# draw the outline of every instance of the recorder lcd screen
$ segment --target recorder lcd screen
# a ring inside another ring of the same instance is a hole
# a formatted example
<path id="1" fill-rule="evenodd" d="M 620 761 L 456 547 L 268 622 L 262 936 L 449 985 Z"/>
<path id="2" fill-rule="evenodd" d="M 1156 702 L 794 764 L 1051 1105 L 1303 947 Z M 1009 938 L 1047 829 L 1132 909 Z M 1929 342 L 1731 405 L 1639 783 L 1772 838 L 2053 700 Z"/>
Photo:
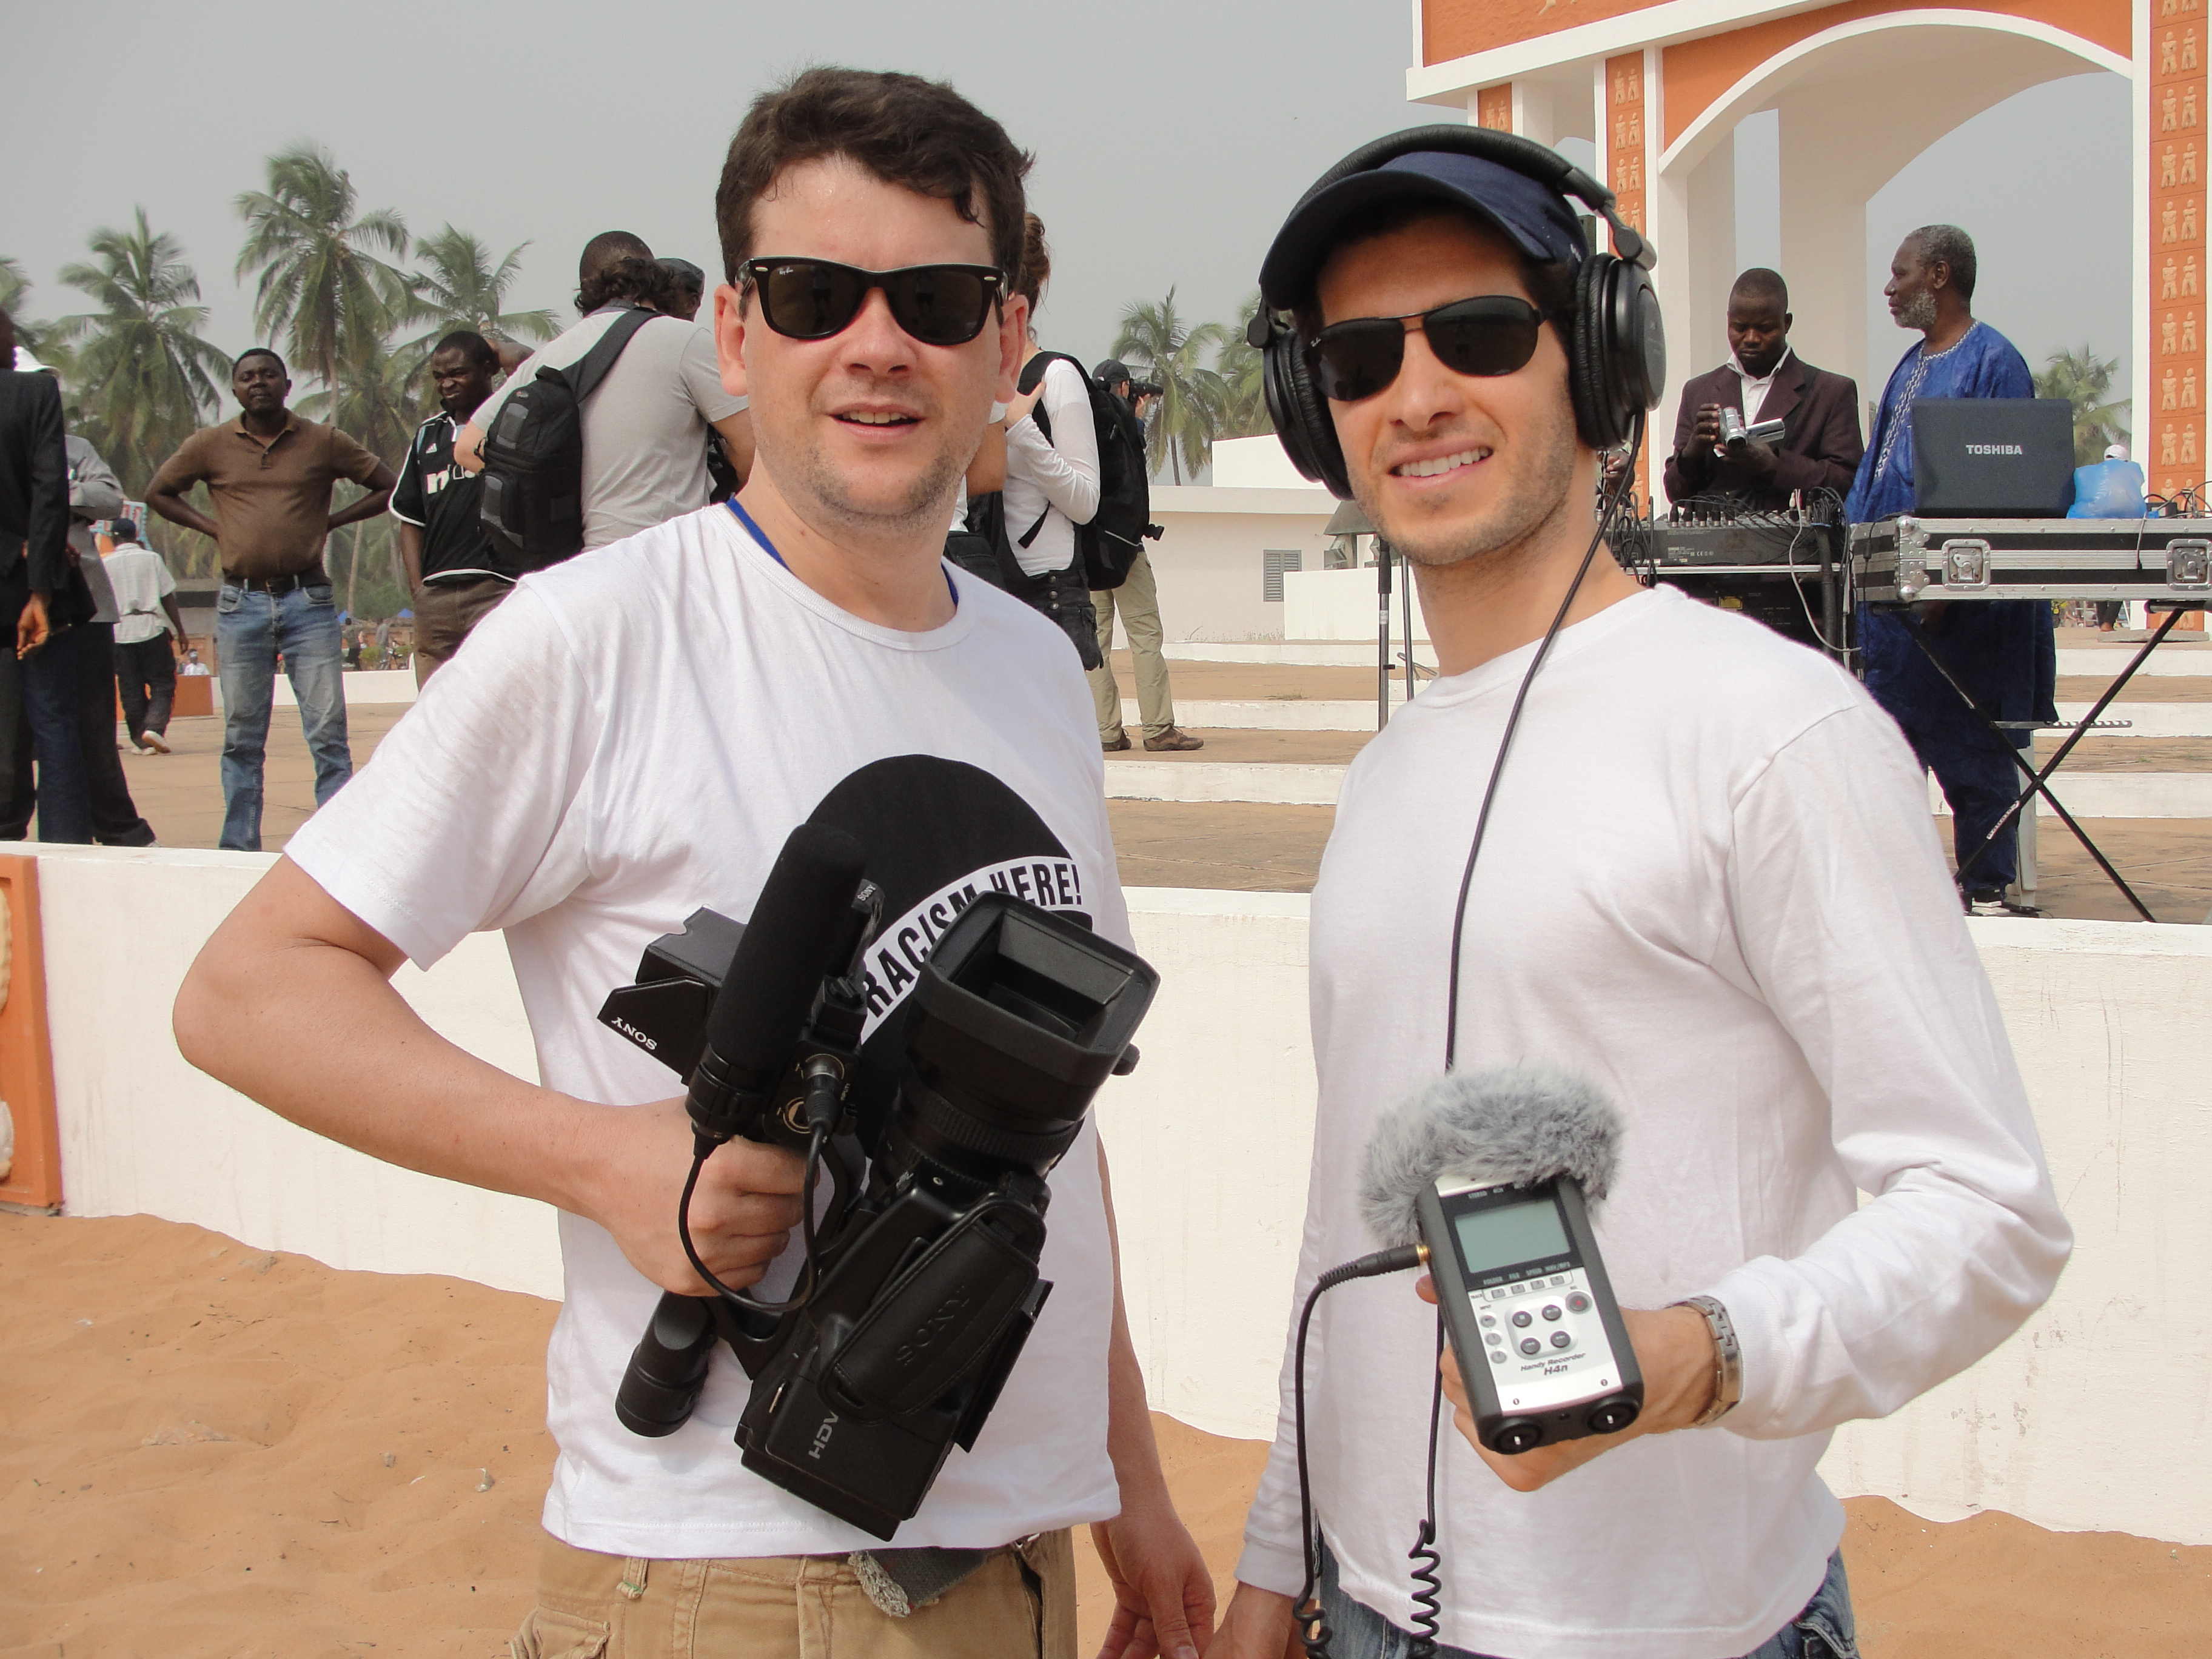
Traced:
<path id="1" fill-rule="evenodd" d="M 1471 1274 L 1519 1263 L 1571 1255 L 1571 1249 L 1554 1201 L 1549 1195 L 1531 1200 L 1481 1208 L 1457 1214 L 1453 1223 L 1462 1256 Z"/>

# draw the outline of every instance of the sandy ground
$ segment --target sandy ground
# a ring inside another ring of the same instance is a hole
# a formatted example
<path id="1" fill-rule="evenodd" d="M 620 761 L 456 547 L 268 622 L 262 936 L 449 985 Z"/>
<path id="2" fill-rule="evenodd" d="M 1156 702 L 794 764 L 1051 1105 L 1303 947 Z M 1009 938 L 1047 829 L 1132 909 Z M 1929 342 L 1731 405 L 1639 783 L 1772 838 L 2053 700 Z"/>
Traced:
<path id="1" fill-rule="evenodd" d="M 304 1258 L 256 1252 L 204 1230 L 143 1218 L 84 1221 L 0 1215 L 0 1326 L 8 1334 L 0 1377 L 0 1656 L 7 1659 L 498 1659 L 529 1604 L 538 1514 L 553 1452 L 543 1425 L 542 1356 L 553 1304 L 453 1279 L 335 1272 Z M 1937 1526 L 1880 1500 L 1852 1500 L 1845 1548 L 1869 1659 L 2198 1659 L 2212 1649 L 2212 1547 L 2181 1548 L 2120 1534 L 2051 1534 L 2001 1514 Z M 1156 1418 L 1172 1487 L 1226 1595 L 1244 1507 L 1265 1455 L 1257 1443 L 1218 1439 Z M 1085 1652 L 1104 1626 L 1103 1579 L 1086 1546 L 1081 1551 Z"/>

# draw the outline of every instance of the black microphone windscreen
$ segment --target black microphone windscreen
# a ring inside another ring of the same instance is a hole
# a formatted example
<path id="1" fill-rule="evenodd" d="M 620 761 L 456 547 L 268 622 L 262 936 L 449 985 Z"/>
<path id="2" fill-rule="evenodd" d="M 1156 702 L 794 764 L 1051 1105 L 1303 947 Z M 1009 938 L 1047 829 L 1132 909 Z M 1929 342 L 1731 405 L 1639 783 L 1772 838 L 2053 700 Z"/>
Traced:
<path id="1" fill-rule="evenodd" d="M 797 1042 L 823 978 L 846 965 L 836 957 L 850 939 L 849 914 L 865 870 L 865 851 L 854 836 L 830 826 L 808 823 L 794 828 L 777 858 L 740 940 L 707 1022 L 706 1048 L 726 1066 L 756 1073 L 781 1071 Z"/>
<path id="2" fill-rule="evenodd" d="M 1416 1200 L 1442 1176 L 1525 1186 L 1563 1174 L 1573 1176 L 1593 1202 L 1604 1197 L 1616 1173 L 1621 1126 L 1618 1109 L 1592 1084 L 1563 1072 L 1533 1065 L 1445 1073 L 1382 1116 L 1367 1146 L 1358 1194 L 1362 1216 L 1374 1237 L 1386 1248 L 1410 1244 L 1419 1237 Z"/>

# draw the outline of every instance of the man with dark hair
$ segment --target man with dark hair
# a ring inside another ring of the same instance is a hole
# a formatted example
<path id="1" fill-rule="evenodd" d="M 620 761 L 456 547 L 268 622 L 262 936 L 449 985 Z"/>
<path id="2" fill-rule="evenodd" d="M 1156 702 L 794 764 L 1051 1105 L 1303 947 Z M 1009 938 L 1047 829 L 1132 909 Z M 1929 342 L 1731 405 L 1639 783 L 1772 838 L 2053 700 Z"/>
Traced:
<path id="1" fill-rule="evenodd" d="M 586 302 L 583 292 L 611 264 L 627 258 L 651 262 L 654 257 L 647 243 L 632 233 L 617 230 L 600 233 L 586 242 L 579 257 L 579 295 L 575 304 L 580 313 L 587 313 L 598 307 Z"/>
<path id="2" fill-rule="evenodd" d="M 704 1293 L 672 1226 L 693 1142 L 667 1070 L 592 1017 L 647 944 L 700 906 L 748 915 L 787 833 L 803 820 L 843 828 L 862 843 L 886 920 L 868 958 L 874 1024 L 862 1043 L 855 1095 L 870 1146 L 904 1044 L 914 972 L 963 896 L 1015 878 L 1035 900 L 1128 944 L 1084 683 L 1064 636 L 1032 610 L 942 560 L 955 491 L 997 403 L 1011 402 L 1027 313 L 1010 294 L 1025 161 L 1000 127 L 949 88 L 905 76 L 815 69 L 757 100 L 733 141 L 717 205 L 729 280 L 714 295 L 720 382 L 751 396 L 759 456 L 742 495 L 529 576 L 482 626 L 344 797 L 310 823 L 206 947 L 180 994 L 175 1022 L 186 1056 L 300 1123 L 394 1162 L 559 1206 L 568 1284 L 548 1365 L 558 1462 L 546 1505 L 538 1605 L 515 1644 L 532 1655 L 612 1641 L 626 1659 L 719 1653 L 1073 1656 L 1072 1526 L 1091 1521 L 1118 1600 L 1108 1650 L 1194 1659 L 1211 1626 L 1210 1577 L 1168 1500 L 1118 1291 L 1103 1153 L 1087 1125 L 1053 1169 L 1042 1273 L 1054 1286 L 971 1452 L 955 1449 L 893 1548 L 745 1470 L 730 1434 L 749 1387 L 730 1352 L 714 1352 L 696 1415 L 664 1439 L 629 1434 L 614 1415 L 617 1383 L 662 1290 Z M 738 1138 L 701 1164 L 688 1212 L 699 1258 L 726 1283 L 782 1298 L 796 1282 L 802 1159 Z M 386 981 L 404 959 L 434 962 L 473 928 L 505 927 L 541 1058 L 542 1086 L 503 1074 L 436 1036 Z"/>
<path id="3" fill-rule="evenodd" d="M 708 504 L 714 488 L 708 461 L 709 433 L 718 435 L 740 479 L 750 465 L 751 441 L 744 396 L 724 387 L 708 329 L 675 313 L 673 276 L 629 233 L 608 232 L 592 240 L 580 264 L 579 322 L 532 353 L 459 428 L 453 451 L 459 465 L 473 475 L 483 470 L 482 441 L 514 388 L 531 383 L 543 368 L 567 369 L 581 362 L 619 316 L 638 308 L 659 313 L 637 330 L 582 406 L 584 549 L 595 549 Z"/>
<path id="4" fill-rule="evenodd" d="M 1089 672 L 1103 750 L 1127 750 L 1132 744 L 1122 722 L 1121 689 L 1110 660 L 1115 616 L 1119 613 L 1131 653 L 1146 749 L 1152 751 L 1195 750 L 1205 742 L 1176 726 L 1156 580 L 1146 548 L 1139 546 L 1121 586 L 1091 592 L 1097 614 L 1101 667 Z M 1144 404 L 1159 388 L 1149 382 L 1136 382 L 1125 363 L 1109 358 L 1098 365 L 1093 377 L 1113 394 L 1119 419 L 1138 458 L 1145 455 Z"/>
<path id="5" fill-rule="evenodd" d="M 497 353 L 483 336 L 458 330 L 438 341 L 426 368 L 441 403 L 440 411 L 420 424 L 399 468 L 389 508 L 397 523 L 399 554 L 416 612 L 414 666 L 419 688 L 459 647 L 479 621 L 504 598 L 520 573 L 492 543 L 480 520 L 483 478 L 456 465 L 453 448 L 459 429 L 490 395 L 500 369 Z"/>
<path id="6" fill-rule="evenodd" d="M 1886 1414 L 1990 1350 L 2050 1294 L 2069 1243 L 1986 976 L 1945 885 L 1919 778 L 1893 726 L 1834 664 L 1731 613 L 1639 584 L 1599 545 L 1598 451 L 1617 412 L 1570 388 L 1599 343 L 1541 297 L 1591 258 L 1574 203 L 1493 156 L 1423 148 L 1417 133 L 1401 154 L 1306 196 L 1284 225 L 1260 272 L 1270 312 L 1297 308 L 1321 415 L 1307 441 L 1334 444 L 1361 509 L 1411 567 L 1440 673 L 1360 754 L 1346 778 L 1310 910 L 1316 1142 L 1293 1310 L 1327 1270 L 1375 1248 L 1360 1200 L 1362 1158 L 1385 1113 L 1449 1073 L 1563 1065 L 1619 1103 L 1623 1145 L 1598 1235 L 1644 1387 L 1641 1414 L 1628 1430 L 1504 1455 L 1474 1443 L 1457 1364 L 1441 1367 L 1459 1432 L 1429 1447 L 1439 1328 L 1402 1278 L 1324 1294 L 1304 1341 L 1304 1442 L 1297 1441 L 1290 1341 L 1277 1442 L 1248 1522 L 1238 1590 L 1207 1659 L 1285 1659 L 1309 1545 L 1298 1499 L 1309 1485 L 1318 1531 L 1319 1599 L 1341 1655 L 1404 1655 L 1422 1618 L 1407 1552 L 1433 1498 L 1438 1654 L 1784 1659 L 1856 1651 L 1840 1553 L 1845 1516 L 1815 1471 L 1837 1424 Z M 1493 1362 L 1503 1379 L 1540 1376 L 1557 1348 L 1501 1318 Z M 1510 1306 L 1549 1325 L 1572 1299 L 1529 1295 Z M 1371 233 L 1378 199 L 1406 204 L 1413 216 Z"/>
<path id="7" fill-rule="evenodd" d="M 1917 398 L 2027 398 L 2036 395 L 2028 364 L 2009 340 L 1972 314 L 1978 264 L 1972 240 L 1956 226 L 1930 225 L 1909 234 L 1896 250 L 1885 293 L 1895 323 L 1923 336 L 1899 362 L 1886 385 L 1875 428 L 1846 503 L 1852 523 L 1871 522 L 1914 510 L 1912 410 Z M 2012 746 L 1997 739 L 1913 641 L 1914 621 L 1863 608 L 1858 617 L 1863 677 L 1868 690 L 1903 729 L 1922 765 L 1936 773 L 1952 810 L 1954 855 L 1962 902 L 1979 914 L 2003 914 L 2007 890 L 2018 878 L 2018 819 L 1992 842 L 1990 835 L 2011 808 L 2025 781 Z M 2055 632 L 2051 607 L 2041 600 L 1929 603 L 1917 611 L 1917 625 L 1950 672 L 1994 720 L 2055 722 Z M 2019 730 L 2014 740 L 2024 750 L 2033 742 L 2032 731 Z"/>
<path id="8" fill-rule="evenodd" d="M 1812 367 L 1794 353 L 1788 338 L 1794 320 L 1784 278 L 1771 269 L 1751 268 L 1739 275 L 1729 295 L 1726 322 L 1731 362 L 1689 381 L 1683 387 L 1674 443 L 1663 472 L 1668 495 L 1675 501 L 1696 495 L 1723 495 L 1754 509 L 1781 509 L 1794 491 L 1830 491 L 1839 498 L 1848 490 L 1863 451 L 1855 383 L 1850 378 Z M 1747 426 L 1779 419 L 1784 428 L 1778 440 L 1752 440 L 1732 450 L 1722 443 L 1722 409 L 1738 410 Z"/>
<path id="9" fill-rule="evenodd" d="M 175 679 L 175 654 L 185 647 L 185 630 L 175 598 L 176 582 L 163 557 L 140 540 L 138 526 L 131 520 L 117 520 L 111 526 L 112 550 L 103 565 L 114 595 L 118 618 L 114 628 L 114 672 L 127 731 L 140 753 L 168 753 L 165 731 L 171 717 Z"/>
<path id="10" fill-rule="evenodd" d="M 706 273 L 690 260 L 664 255 L 653 262 L 669 275 L 672 292 L 665 308 L 669 314 L 686 321 L 695 320 L 703 299 Z"/>
<path id="11" fill-rule="evenodd" d="M 9 313 L 0 310 L 0 629 L 13 634 L 9 675 L 19 686 L 37 765 L 39 838 L 42 841 L 88 844 L 93 838 L 77 715 L 73 633 L 52 626 L 47 607 L 68 583 L 69 472 L 59 382 L 50 374 L 18 371 L 15 327 Z"/>
<path id="12" fill-rule="evenodd" d="M 283 359 L 270 347 L 254 347 L 236 359 L 231 380 L 242 412 L 236 420 L 194 432 L 158 470 L 147 491 L 152 511 L 217 541 L 223 581 L 217 602 L 216 649 L 225 719 L 222 775 L 227 811 L 219 845 L 229 850 L 260 850 L 264 756 L 278 656 L 293 688 L 316 771 L 316 805 L 324 805 L 352 776 L 340 665 L 340 629 L 323 549 L 331 532 L 383 512 L 396 479 L 391 469 L 349 434 L 295 414 L 287 405 L 291 386 Z M 332 508 L 332 489 L 341 480 L 361 485 L 363 493 L 342 508 Z M 184 495 L 201 482 L 209 489 L 214 514 L 202 514 Z"/>

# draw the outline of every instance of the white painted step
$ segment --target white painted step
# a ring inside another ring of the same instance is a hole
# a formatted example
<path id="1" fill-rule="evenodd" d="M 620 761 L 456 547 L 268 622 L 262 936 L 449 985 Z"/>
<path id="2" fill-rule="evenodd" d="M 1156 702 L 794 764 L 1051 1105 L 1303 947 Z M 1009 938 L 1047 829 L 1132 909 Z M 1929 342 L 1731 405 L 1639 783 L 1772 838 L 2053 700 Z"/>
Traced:
<path id="1" fill-rule="evenodd" d="M 2063 769 L 2050 780 L 2050 788 L 2075 818 L 2212 818 L 2212 774 L 2069 772 Z M 1932 774 L 1928 780 L 1932 808 L 1948 816 L 1949 809 Z M 2048 802 L 2038 798 L 2038 809 L 2044 821 L 2058 822 Z"/>
<path id="2" fill-rule="evenodd" d="M 1302 805 L 1334 805 L 1346 768 L 1334 765 L 1121 760 L 1109 757 L 1105 767 L 1106 793 L 1109 799 L 1188 803 L 1244 803 Z"/>
<path id="3" fill-rule="evenodd" d="M 1176 720 L 1183 727 L 1200 729 L 1371 732 L 1376 729 L 1376 704 L 1372 699 L 1177 700 Z M 2152 738 L 2212 738 L 2212 703 L 2134 702 L 2121 701 L 2107 707 L 2102 719 L 2129 720 L 2128 727 L 2096 730 L 2098 737 Z M 2094 705 L 2084 702 L 2059 703 L 2058 713 L 2068 722 L 2081 720 Z M 1124 726 L 1134 732 L 1139 726 L 1139 706 L 1134 699 L 1122 700 Z M 1403 707 L 1402 681 L 1393 680 L 1392 708 Z"/>

